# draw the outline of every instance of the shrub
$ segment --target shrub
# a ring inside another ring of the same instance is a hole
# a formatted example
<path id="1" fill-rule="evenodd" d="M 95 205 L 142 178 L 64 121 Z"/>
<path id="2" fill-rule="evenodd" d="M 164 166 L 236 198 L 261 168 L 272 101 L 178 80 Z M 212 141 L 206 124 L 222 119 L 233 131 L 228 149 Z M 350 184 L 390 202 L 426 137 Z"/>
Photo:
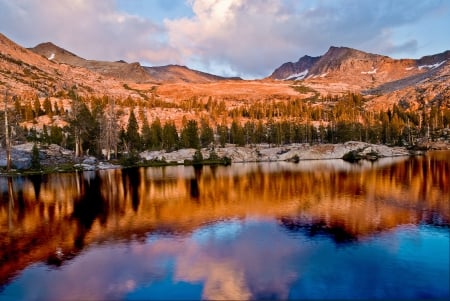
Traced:
<path id="1" fill-rule="evenodd" d="M 362 158 L 358 151 L 353 150 L 345 154 L 344 155 L 342 159 L 345 161 L 353 163 L 356 162 L 360 161 Z"/>
<path id="2" fill-rule="evenodd" d="M 120 158 L 120 165 L 127 167 L 135 166 L 139 163 L 140 159 L 139 155 L 136 153 L 130 153 Z"/>
<path id="3" fill-rule="evenodd" d="M 194 165 L 196 163 L 201 163 L 203 160 L 203 156 L 200 150 L 196 150 L 196 151 L 193 156 L 193 161 Z"/>

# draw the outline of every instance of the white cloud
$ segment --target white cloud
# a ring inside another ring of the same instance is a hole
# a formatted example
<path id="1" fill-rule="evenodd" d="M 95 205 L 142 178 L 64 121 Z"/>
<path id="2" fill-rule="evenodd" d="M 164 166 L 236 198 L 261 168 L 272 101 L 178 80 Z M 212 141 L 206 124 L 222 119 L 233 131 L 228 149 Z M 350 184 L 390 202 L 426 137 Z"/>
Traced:
<path id="1" fill-rule="evenodd" d="M 331 45 L 352 47 L 366 51 L 398 57 L 402 54 L 412 54 L 432 44 L 444 43 L 445 39 L 428 39 L 429 33 L 442 32 L 442 28 L 433 28 L 431 23 L 441 19 L 440 24 L 448 24 L 449 3 L 443 0 L 414 2 L 412 6 L 410 0 L 366 0 L 317 1 L 311 0 L 186 0 L 191 10 L 183 18 L 178 10 L 171 19 L 159 17 L 158 21 L 149 20 L 151 13 L 138 11 L 137 6 L 149 10 L 148 2 L 136 2 L 134 6 L 123 1 L 115 0 L 92 1 L 88 0 L 0 0 L 0 31 L 22 45 L 30 47 L 42 42 L 50 41 L 85 58 L 93 59 L 138 61 L 153 65 L 176 63 L 218 74 L 249 77 L 263 77 L 268 75 L 277 67 L 287 61 L 295 60 L 306 54 L 315 56 L 323 54 Z M 428 30 L 418 34 L 417 26 L 423 27 L 430 26 Z M 155 1 L 154 6 L 161 6 L 161 1 Z"/>
<path id="2" fill-rule="evenodd" d="M 165 35 L 164 29 L 151 21 L 138 16 L 118 11 L 114 0 L 93 1 L 87 0 L 48 0 L 44 1 L 34 0 L 20 0 L 14 1 L 0 0 L 0 29 L 7 35 L 26 47 L 32 47 L 41 42 L 50 41 L 79 55 L 89 59 L 114 60 L 124 59 L 130 61 L 148 61 L 152 63 L 163 63 L 179 61 L 178 53 L 166 45 L 161 39 Z"/>
<path id="3" fill-rule="evenodd" d="M 424 15 L 435 10 L 443 3 L 437 2 L 419 2 L 412 6 L 410 1 L 356 1 L 352 0 L 336 1 L 311 1 L 301 2 L 293 0 L 266 0 L 254 1 L 232 0 L 191 0 L 194 17 L 171 20 L 166 20 L 170 46 L 182 50 L 182 57 L 189 61 L 194 56 L 197 63 L 206 69 L 214 71 L 216 65 L 227 66 L 229 70 L 235 70 L 245 76 L 266 76 L 276 67 L 287 60 L 296 59 L 304 54 L 321 55 L 332 45 L 353 47 L 368 51 L 388 54 L 408 50 L 407 47 L 413 47 L 410 53 L 417 49 L 417 42 L 414 38 L 400 44 L 392 40 L 392 35 L 385 33 L 399 26 L 415 22 Z"/>

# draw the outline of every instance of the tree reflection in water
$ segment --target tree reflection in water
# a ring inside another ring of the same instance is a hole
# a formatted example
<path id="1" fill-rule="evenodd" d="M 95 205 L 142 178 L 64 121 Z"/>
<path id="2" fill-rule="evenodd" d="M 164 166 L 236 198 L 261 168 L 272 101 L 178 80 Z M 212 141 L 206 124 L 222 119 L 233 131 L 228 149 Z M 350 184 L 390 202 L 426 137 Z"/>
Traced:
<path id="1" fill-rule="evenodd" d="M 450 153 L 431 154 L 423 157 L 388 159 L 372 163 L 353 165 L 337 160 L 291 163 L 236 164 L 229 167 L 207 167 L 199 168 L 178 166 L 172 167 L 131 169 L 26 177 L 0 178 L 1 187 L 5 187 L 0 204 L 0 284 L 6 285 L 21 270 L 34 262 L 44 262 L 56 267 L 63 265 L 91 245 L 140 240 L 144 241 L 152 235 L 187 237 L 202 227 L 224 220 L 234 219 L 245 220 L 249 217 L 264 221 L 273 220 L 289 233 L 300 233 L 308 238 L 329 237 L 335 245 L 356 244 L 362 240 L 402 225 L 415 225 L 428 224 L 446 228 L 449 224 Z"/>

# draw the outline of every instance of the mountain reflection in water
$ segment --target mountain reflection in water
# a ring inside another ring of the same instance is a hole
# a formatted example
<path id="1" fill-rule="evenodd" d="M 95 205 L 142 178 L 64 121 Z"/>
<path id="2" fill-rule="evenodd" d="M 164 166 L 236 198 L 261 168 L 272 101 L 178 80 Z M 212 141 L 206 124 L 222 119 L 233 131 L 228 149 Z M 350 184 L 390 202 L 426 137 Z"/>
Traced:
<path id="1" fill-rule="evenodd" d="M 57 278 L 66 283 L 44 299 L 60 299 L 77 286 L 72 283 L 92 274 L 98 275 L 88 298 L 122 298 L 125 293 L 135 292 L 130 298 L 146 298 L 147 294 L 179 298 L 187 295 L 196 298 L 310 298 L 316 296 L 305 281 L 314 275 L 323 281 L 343 281 L 342 279 L 321 274 L 319 267 L 311 267 L 308 261 L 321 252 L 327 253 L 332 246 L 352 245 L 361 252 L 352 255 L 356 263 L 382 272 L 372 274 L 375 280 L 392 272 L 406 270 L 403 265 L 382 252 L 376 253 L 388 266 L 381 268 L 363 260 L 367 244 L 375 248 L 391 244 L 383 240 L 384 236 L 395 235 L 404 242 L 420 236 L 424 241 L 434 241 L 426 227 L 432 227 L 447 238 L 450 221 L 450 152 L 436 152 L 423 157 L 386 159 L 354 165 L 338 160 L 300 162 L 296 164 L 283 162 L 196 168 L 183 166 L 116 170 L 23 177 L 0 178 L 0 292 L 14 286 L 19 273 L 31 265 L 44 262 L 48 267 L 67 269 L 66 277 Z M 416 256 L 426 254 L 449 261 L 440 251 L 424 245 L 419 247 Z M 135 279 L 150 279 L 154 282 L 166 283 L 164 293 L 153 291 L 159 287 L 148 284 L 146 292 Z M 319 251 L 308 244 L 314 241 L 322 241 Z M 340 268 L 339 263 L 323 260 L 332 268 Z M 441 279 L 448 279 L 448 267 L 443 269 Z M 442 288 L 439 297 L 448 295 L 448 288 Z M 349 279 L 339 289 L 352 286 Z M 360 288 L 353 288 L 356 298 L 366 296 L 356 294 Z M 395 229 L 407 229 L 401 234 L 395 234 Z M 68 265 L 76 260 L 85 264 Z M 382 242 L 374 241 L 373 237 L 381 237 Z M 104 291 L 103 295 L 96 295 L 96 290 Z M 426 229 L 419 236 L 417 229 Z M 170 296 L 167 283 L 172 285 Z M 376 291 L 367 296 L 377 297 Z M 345 256 L 338 252 L 334 257 Z M 391 274 L 393 282 L 399 281 Z M 112 285 L 111 294 L 106 291 Z"/>

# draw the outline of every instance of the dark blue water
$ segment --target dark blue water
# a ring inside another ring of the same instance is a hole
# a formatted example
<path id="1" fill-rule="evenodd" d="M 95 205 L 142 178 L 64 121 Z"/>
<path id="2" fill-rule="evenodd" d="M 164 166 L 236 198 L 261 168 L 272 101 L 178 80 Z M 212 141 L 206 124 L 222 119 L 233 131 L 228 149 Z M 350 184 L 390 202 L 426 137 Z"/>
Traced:
<path id="1" fill-rule="evenodd" d="M 62 300 L 66 298 L 82 300 L 91 299 L 126 299 L 130 300 L 153 299 L 300 299 L 323 298 L 342 299 L 346 298 L 391 299 L 444 298 L 449 295 L 449 229 L 426 226 L 407 225 L 366 239 L 360 242 L 337 245 L 333 240 L 325 235 L 312 238 L 299 231 L 292 231 L 276 221 L 264 221 L 247 219 L 225 221 L 201 228 L 186 236 L 178 237 L 162 235 L 151 235 L 144 241 L 106 243 L 92 245 L 71 262 L 57 268 L 52 268 L 42 263 L 36 263 L 25 269 L 17 279 L 2 291 L 2 300 Z"/>
<path id="2" fill-rule="evenodd" d="M 72 175 L 41 179 L 39 196 L 35 196 L 35 187 L 29 179 L 20 179 L 23 204 L 16 200 L 7 224 L 6 206 L 2 207 L 2 223 L 3 247 L 12 250 L 2 252 L 4 277 L 0 293 L 0 300 L 78 300 L 223 299 L 445 299 L 450 297 L 448 198 L 448 159 L 408 159 L 372 166 L 338 165 L 326 171 L 316 171 L 317 166 L 277 165 L 253 165 L 234 171 L 226 168 L 215 170 L 204 169 L 200 172 L 181 167 L 165 170 L 141 170 L 134 175 L 107 173 L 79 175 L 81 182 L 74 180 Z M 76 196 L 51 199 L 51 189 L 58 178 L 57 185 L 77 191 L 88 198 Z M 114 182 L 120 181 L 118 187 L 111 186 L 107 177 Z M 91 199 L 95 194 L 100 200 Z M 196 194 L 191 194 L 194 185 Z"/>

